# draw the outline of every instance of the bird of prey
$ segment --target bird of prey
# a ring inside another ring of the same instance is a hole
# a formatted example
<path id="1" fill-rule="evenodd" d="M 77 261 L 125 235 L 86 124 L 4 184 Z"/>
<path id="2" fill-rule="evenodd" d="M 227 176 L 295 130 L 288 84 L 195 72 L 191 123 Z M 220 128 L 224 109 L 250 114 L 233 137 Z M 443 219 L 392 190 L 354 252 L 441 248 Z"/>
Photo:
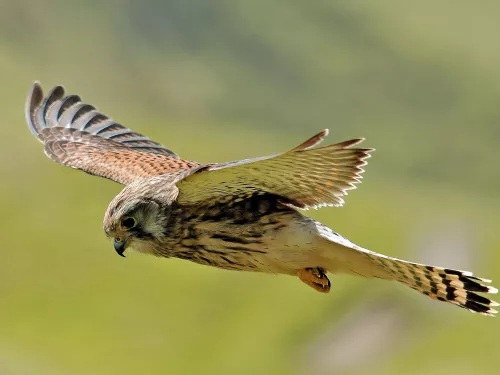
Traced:
<path id="1" fill-rule="evenodd" d="M 347 274 L 397 281 L 436 300 L 445 301 L 484 315 L 493 316 L 497 311 L 491 308 L 499 304 L 479 293 L 497 293 L 497 289 L 487 285 L 490 281 L 475 276 L 470 272 L 409 262 L 373 252 L 356 245 L 324 225 L 303 214 L 301 210 L 326 206 L 343 206 L 343 196 L 359 182 L 367 159 L 373 149 L 357 147 L 364 139 L 353 139 L 317 148 L 329 131 L 324 130 L 297 146 L 284 153 L 232 162 L 204 164 L 183 159 L 160 144 L 115 122 L 76 95 L 66 95 L 63 86 L 57 86 L 45 97 L 39 83 L 35 81 L 28 95 L 26 106 L 26 117 L 30 130 L 44 145 L 45 155 L 58 163 L 124 184 L 124 188 L 111 202 L 105 214 L 103 225 L 106 236 L 113 239 L 116 252 L 122 256 L 127 248 L 165 258 L 174 257 L 228 270 L 251 271 L 292 275 L 319 292 L 330 292 L 330 282 L 326 274 Z"/>

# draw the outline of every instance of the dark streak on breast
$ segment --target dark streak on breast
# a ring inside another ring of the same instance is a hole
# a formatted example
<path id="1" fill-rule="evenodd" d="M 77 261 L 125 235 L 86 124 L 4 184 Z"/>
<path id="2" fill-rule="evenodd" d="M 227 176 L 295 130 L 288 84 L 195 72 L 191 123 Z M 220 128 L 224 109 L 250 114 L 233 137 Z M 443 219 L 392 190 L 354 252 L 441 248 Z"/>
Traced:
<path id="1" fill-rule="evenodd" d="M 240 251 L 248 253 L 265 253 L 265 251 L 250 249 L 246 247 L 240 246 L 225 246 L 225 248 L 229 250 Z"/>
<path id="2" fill-rule="evenodd" d="M 286 205 L 282 197 L 262 192 L 258 192 L 244 199 L 240 196 L 225 197 L 223 201 L 219 200 L 208 201 L 196 206 L 189 206 L 173 205 L 168 226 L 165 233 L 166 241 L 170 241 L 171 256 L 196 262 L 202 264 L 228 269 L 255 271 L 259 269 L 258 265 L 262 263 L 257 254 L 267 254 L 266 236 L 274 236 L 276 231 L 286 226 L 290 215 L 296 214 L 294 209 Z M 217 223 L 217 225 L 204 225 L 204 223 Z"/>
<path id="3" fill-rule="evenodd" d="M 227 242 L 241 244 L 258 244 L 262 243 L 262 241 L 249 239 L 242 237 L 237 237 L 216 233 L 211 235 L 211 238 L 218 239 Z"/>

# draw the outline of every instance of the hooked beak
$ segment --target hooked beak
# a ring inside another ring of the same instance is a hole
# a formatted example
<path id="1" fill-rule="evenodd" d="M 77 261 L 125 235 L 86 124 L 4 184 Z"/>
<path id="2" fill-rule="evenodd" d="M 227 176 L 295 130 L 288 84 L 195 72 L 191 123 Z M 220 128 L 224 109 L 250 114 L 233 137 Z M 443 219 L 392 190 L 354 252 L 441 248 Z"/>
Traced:
<path id="1" fill-rule="evenodd" d="M 114 248 L 115 250 L 120 256 L 125 257 L 123 254 L 126 248 L 127 242 L 126 238 L 125 240 L 121 241 L 117 241 L 115 240 L 114 244 Z"/>

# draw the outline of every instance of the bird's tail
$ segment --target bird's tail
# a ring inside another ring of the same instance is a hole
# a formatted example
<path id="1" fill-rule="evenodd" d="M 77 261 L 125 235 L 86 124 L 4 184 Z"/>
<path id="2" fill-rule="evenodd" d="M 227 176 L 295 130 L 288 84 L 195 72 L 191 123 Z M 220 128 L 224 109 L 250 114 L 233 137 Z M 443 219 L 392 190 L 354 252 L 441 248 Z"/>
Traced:
<path id="1" fill-rule="evenodd" d="M 493 317 L 497 312 L 493 307 L 498 306 L 498 303 L 477 293 L 497 294 L 498 290 L 491 286 L 485 285 L 492 281 L 476 277 L 470 272 L 414 263 L 382 255 L 362 248 L 350 242 L 323 225 L 318 223 L 317 227 L 323 237 L 329 240 L 330 244 L 321 255 L 326 262 L 326 269 L 335 273 L 345 273 L 357 275 L 398 281 L 421 293 L 426 295 L 433 299 L 451 303 L 470 311 Z M 331 247 L 332 241 L 336 247 Z"/>
<path id="2" fill-rule="evenodd" d="M 494 294 L 499 291 L 491 286 L 483 285 L 492 281 L 476 277 L 470 272 L 408 262 L 397 259 L 388 258 L 379 256 L 375 261 L 392 275 L 394 279 L 421 293 L 426 295 L 433 299 L 451 303 L 468 310 L 472 312 L 477 312 L 483 315 L 492 316 L 498 312 L 491 307 L 500 305 L 498 303 L 477 293 L 489 293 Z M 375 257 L 373 254 L 368 256 Z"/>

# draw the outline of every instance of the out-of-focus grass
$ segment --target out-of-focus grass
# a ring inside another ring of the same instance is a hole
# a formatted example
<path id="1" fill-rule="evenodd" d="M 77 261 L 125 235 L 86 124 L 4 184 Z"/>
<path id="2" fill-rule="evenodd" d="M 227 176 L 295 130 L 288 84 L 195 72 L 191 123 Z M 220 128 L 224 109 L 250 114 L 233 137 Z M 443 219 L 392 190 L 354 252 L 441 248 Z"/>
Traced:
<path id="1" fill-rule="evenodd" d="M 448 5 L 424 2 L 402 10 L 395 2 L 335 4 L 323 0 L 314 4 L 298 1 L 259 2 L 145 2 L 139 7 L 111 1 L 76 5 L 64 2 L 6 2 L 1 5 L 0 68 L 2 72 L 0 128 L 0 205 L 2 232 L 0 259 L 0 373 L 12 374 L 263 373 L 282 374 L 304 372 L 313 367 L 308 350 L 324 335 L 335 335 L 352 313 L 369 321 L 371 304 L 388 299 L 401 307 L 404 342 L 369 365 L 369 373 L 398 374 L 494 372 L 499 363 L 493 354 L 499 347 L 495 340 L 500 332 L 495 320 L 473 315 L 454 307 L 434 303 L 396 284 L 334 276 L 330 295 L 316 293 L 291 277 L 226 272 L 176 260 L 162 260 L 130 254 L 126 260 L 118 258 L 102 233 L 101 222 L 106 206 L 121 186 L 55 165 L 42 155 L 42 146 L 30 135 L 23 118 L 23 101 L 32 79 L 40 79 L 44 86 L 61 83 L 117 120 L 165 144 L 186 158 L 204 161 L 230 160 L 284 151 L 326 126 L 332 129 L 331 142 L 354 136 L 367 136 L 366 146 L 377 148 L 360 189 L 349 193 L 346 208 L 308 212 L 363 247 L 420 262 L 446 258 L 445 266 L 467 269 L 500 282 L 500 241 L 497 234 L 500 178 L 496 173 L 499 111 L 496 103 L 500 54 L 492 19 L 496 3 L 482 11 L 472 5 L 454 8 L 456 18 L 450 16 Z M 446 248 L 443 255 L 428 253 L 422 244 L 457 224 L 456 236 L 469 244 L 467 250 Z M 343 372 L 354 374 L 367 373 L 362 351 L 357 362 Z M 319 373 L 336 373 L 336 366 L 314 370 Z M 378 339 L 382 348 L 389 336 Z M 465 33 L 461 24 L 471 22 Z"/>

